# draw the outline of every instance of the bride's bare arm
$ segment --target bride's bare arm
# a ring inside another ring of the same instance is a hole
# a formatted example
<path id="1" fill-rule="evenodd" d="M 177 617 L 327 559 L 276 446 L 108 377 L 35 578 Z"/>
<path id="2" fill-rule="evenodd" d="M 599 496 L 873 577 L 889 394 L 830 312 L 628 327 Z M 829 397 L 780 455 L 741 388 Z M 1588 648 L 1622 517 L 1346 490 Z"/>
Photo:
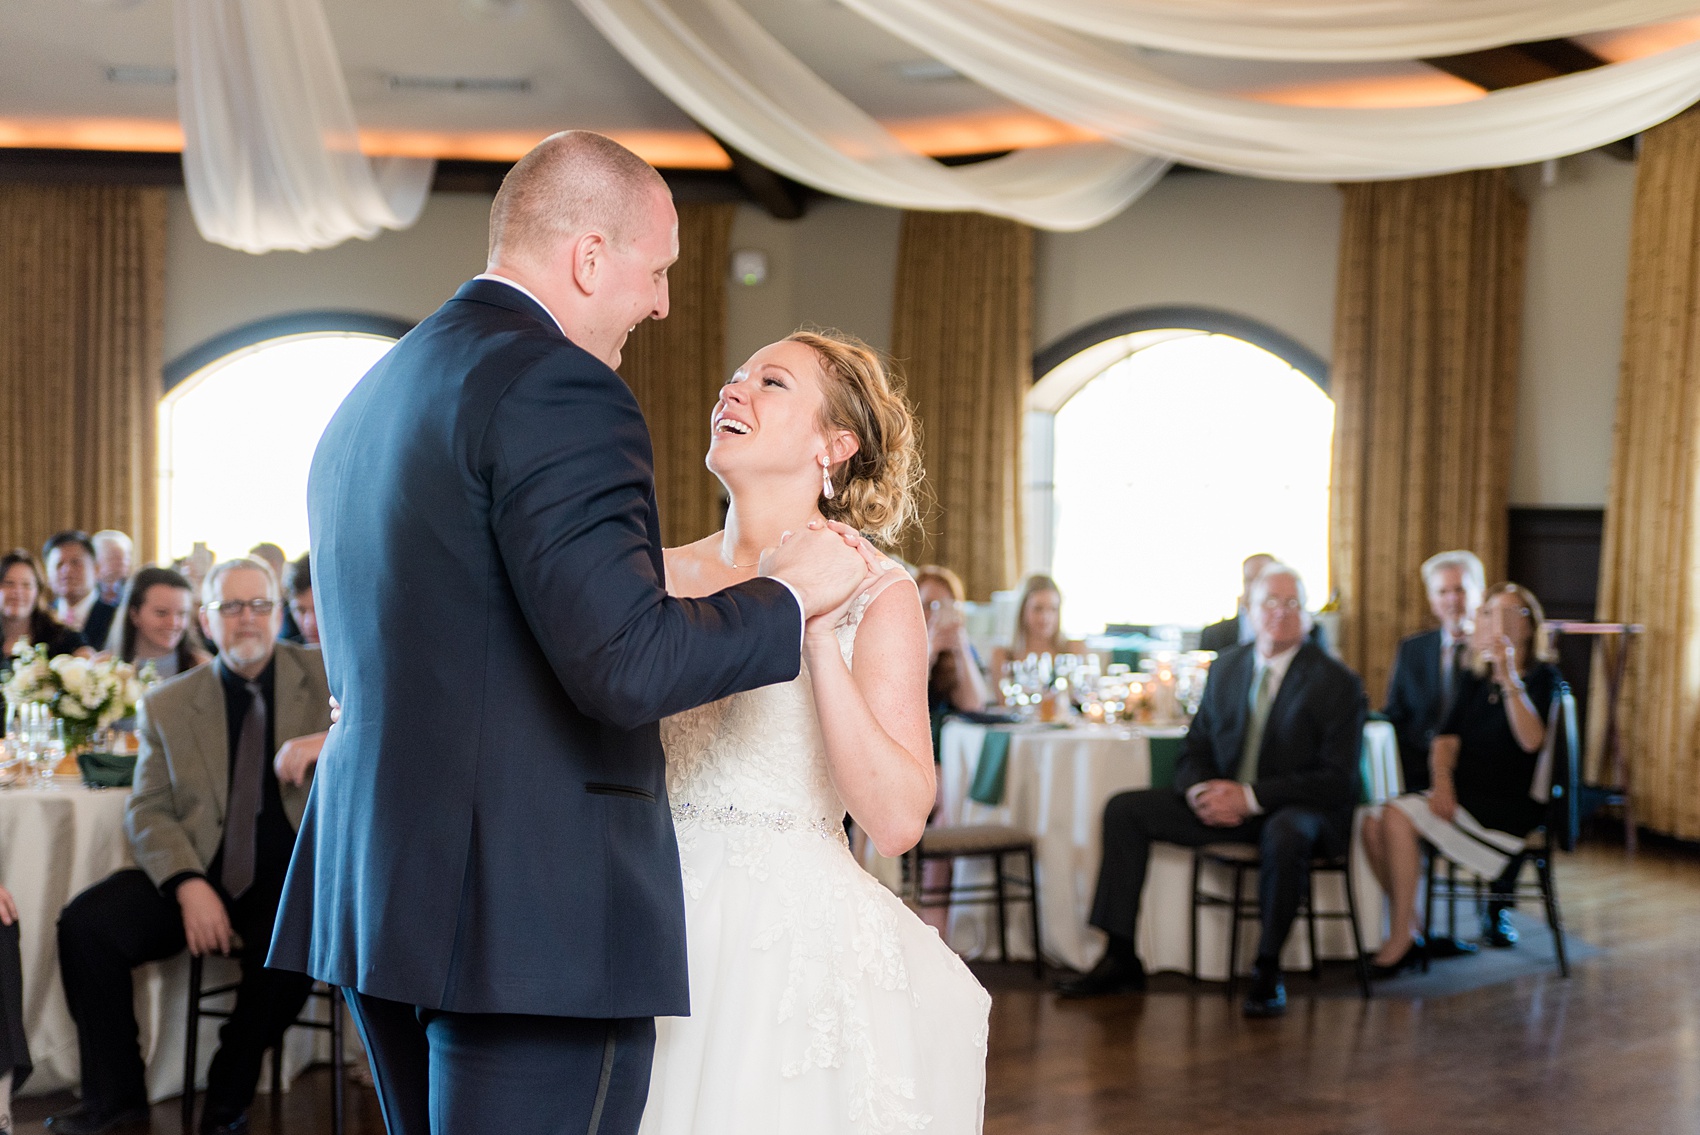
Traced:
<path id="1" fill-rule="evenodd" d="M 853 672 L 845 663 L 828 619 L 810 620 L 804 646 L 831 778 L 846 807 L 883 856 L 898 856 L 919 841 L 935 799 L 935 776 L 926 693 L 927 640 L 924 617 L 914 584 L 905 577 L 884 588 L 873 600 L 857 628 Z"/>

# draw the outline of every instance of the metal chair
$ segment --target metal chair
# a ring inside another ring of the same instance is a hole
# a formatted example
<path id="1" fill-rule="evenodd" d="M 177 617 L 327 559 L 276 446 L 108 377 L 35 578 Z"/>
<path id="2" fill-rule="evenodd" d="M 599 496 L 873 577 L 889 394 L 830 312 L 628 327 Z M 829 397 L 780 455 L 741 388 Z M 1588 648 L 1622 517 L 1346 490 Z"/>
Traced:
<path id="1" fill-rule="evenodd" d="M 237 992 L 240 983 L 234 982 L 203 988 L 205 958 L 191 955 L 184 1063 L 184 1088 L 182 1098 L 182 1131 L 194 1131 L 199 1027 L 201 1018 L 229 1019 L 231 1009 L 205 1007 L 206 1000 Z M 327 1005 L 327 1020 L 321 1021 L 304 1014 L 292 1022 L 295 1026 L 330 1032 L 332 1054 L 331 1129 L 334 1135 L 343 1135 L 345 1110 L 344 1091 L 345 1069 L 341 993 L 332 986 L 317 982 L 309 996 L 309 1005 L 315 997 Z M 274 1108 L 281 1100 L 283 1047 L 281 1036 L 271 1050 L 271 1091 Z"/>
<path id="2" fill-rule="evenodd" d="M 1560 976 L 1568 979 L 1569 971 L 1561 914 L 1553 870 L 1554 851 L 1573 851 L 1579 837 L 1580 815 L 1577 787 L 1579 780 L 1576 710 L 1574 698 L 1567 686 L 1561 685 L 1550 709 L 1541 763 L 1549 783 L 1542 791 L 1547 804 L 1546 821 L 1532 833 L 1516 863 L 1516 875 L 1510 892 L 1489 892 L 1489 881 L 1472 872 L 1462 884 L 1458 878 L 1459 867 L 1425 839 L 1423 846 L 1427 852 L 1424 927 L 1434 927 L 1436 902 L 1444 902 L 1449 931 L 1455 931 L 1455 905 L 1458 899 L 1473 899 L 1479 912 L 1488 901 L 1513 906 L 1538 901 L 1544 906 Z M 1534 864 L 1536 876 L 1534 882 L 1522 882 L 1523 862 Z M 1438 877 L 1438 865 L 1445 861 L 1445 879 Z M 1425 952 L 1421 965 L 1426 973 L 1429 960 Z"/>
<path id="3" fill-rule="evenodd" d="M 996 905 L 998 922 L 999 961 L 1008 961 L 1008 904 L 1026 902 L 1030 908 L 1035 974 L 1041 981 L 1044 976 L 1044 961 L 1040 944 L 1040 922 L 1034 837 L 1022 830 L 998 825 L 979 825 L 948 828 L 927 829 L 920 843 L 905 856 L 911 903 L 917 907 L 960 905 Z M 980 858 L 992 860 L 993 878 L 990 882 L 957 886 L 953 883 L 931 889 L 924 885 L 922 866 L 929 860 L 954 860 Z M 1005 874 L 1005 856 L 1026 860 L 1026 876 Z"/>
<path id="4" fill-rule="evenodd" d="M 1198 947 L 1200 911 L 1207 907 L 1227 907 L 1230 915 L 1229 952 L 1226 996 L 1232 1001 L 1238 981 L 1240 922 L 1260 918 L 1260 906 L 1255 894 L 1246 897 L 1244 884 L 1247 874 L 1262 870 L 1259 849 L 1253 844 L 1223 842 L 1196 848 L 1193 862 L 1190 940 L 1190 978 L 1195 985 L 1199 980 Z M 1301 913 L 1306 923 L 1313 980 L 1321 978 L 1321 962 L 1317 931 L 1318 920 L 1345 920 L 1350 924 L 1358 981 L 1363 999 L 1371 998 L 1368 964 L 1361 938 L 1349 851 L 1337 857 L 1315 857 L 1311 863 L 1312 885 L 1302 902 Z M 1314 875 L 1334 872 L 1342 875 L 1347 905 L 1344 911 L 1317 911 L 1314 902 Z M 1203 889 L 1202 870 L 1206 861 L 1230 870 L 1233 874 L 1232 895 L 1221 895 Z"/>

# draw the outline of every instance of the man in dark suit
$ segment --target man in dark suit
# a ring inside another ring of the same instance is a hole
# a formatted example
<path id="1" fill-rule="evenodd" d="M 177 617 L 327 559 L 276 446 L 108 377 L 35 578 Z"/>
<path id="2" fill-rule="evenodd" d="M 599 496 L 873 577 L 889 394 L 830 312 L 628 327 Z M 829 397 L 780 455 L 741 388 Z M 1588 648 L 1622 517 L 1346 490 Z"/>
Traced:
<path id="1" fill-rule="evenodd" d="M 1343 852 L 1350 837 L 1366 702 L 1358 676 L 1305 639 L 1309 629 L 1302 582 L 1292 569 L 1276 562 L 1265 568 L 1249 592 L 1256 637 L 1253 644 L 1232 649 L 1215 662 L 1172 787 L 1123 793 L 1107 803 L 1103 820 L 1103 856 L 1091 922 L 1109 935 L 1109 952 L 1094 971 L 1060 985 L 1066 997 L 1142 991 L 1146 975 L 1136 950 L 1137 920 L 1152 841 L 1191 846 L 1226 841 L 1258 844 L 1262 860 L 1259 893 L 1262 926 L 1252 987 L 1242 1009 L 1248 1017 L 1276 1016 L 1286 1008 L 1278 958 L 1309 882 L 1309 863 L 1317 855 Z"/>
<path id="2" fill-rule="evenodd" d="M 98 587 L 95 547 L 90 537 L 82 531 L 68 530 L 54 534 L 44 545 L 43 559 L 50 586 L 54 593 L 53 612 L 61 623 L 81 633 L 89 646 L 96 652 L 104 651 L 116 612 L 116 605 L 102 598 Z"/>
<path id="3" fill-rule="evenodd" d="M 233 1015 L 224 1027 L 209 1073 L 202 1135 L 234 1135 L 245 1130 L 264 1052 L 299 1014 L 311 984 L 303 975 L 265 969 L 263 964 L 313 765 L 329 724 L 328 690 L 318 650 L 274 642 L 282 605 L 277 583 L 263 563 L 242 558 L 215 567 L 206 581 L 202 625 L 219 650 L 217 659 L 158 686 L 144 698 L 140 713 L 141 751 L 125 823 L 138 868 L 119 872 L 76 896 L 61 915 L 57 935 L 66 1002 L 77 1025 L 82 1074 L 82 1106 L 47 1121 L 55 1135 L 94 1135 L 147 1123 L 147 1099 L 132 1002 L 132 968 L 188 950 L 197 955 L 229 953 L 240 944 L 242 975 Z"/>
<path id="4" fill-rule="evenodd" d="M 343 401 L 317 448 L 309 483 L 312 575 L 331 688 L 343 708 L 324 754 L 285 896 L 270 962 L 343 986 L 370 1056 L 389 1133 L 593 1131 L 613 1135 L 635 1132 L 647 1094 L 655 1016 L 689 1013 L 681 879 L 657 722 L 671 713 L 798 675 L 803 617 L 833 610 L 870 577 L 862 556 L 831 530 L 804 531 L 761 558 L 763 577 L 697 601 L 667 597 L 649 437 L 635 398 L 613 370 L 630 329 L 667 313 L 666 269 L 677 256 L 677 219 L 664 181 L 636 156 L 596 134 L 569 132 L 545 140 L 508 174 L 492 208 L 490 268 L 401 340 Z"/>
<path id="5" fill-rule="evenodd" d="M 1276 562 L 1275 557 L 1265 553 L 1260 553 L 1247 557 L 1242 563 L 1242 592 L 1237 602 L 1236 615 L 1206 626 L 1200 632 L 1199 649 L 1223 653 L 1237 646 L 1250 644 L 1254 640 L 1255 632 L 1250 603 L 1250 593 L 1255 580 L 1265 568 Z M 1316 646 L 1327 649 L 1320 627 L 1312 621 L 1307 640 Z"/>

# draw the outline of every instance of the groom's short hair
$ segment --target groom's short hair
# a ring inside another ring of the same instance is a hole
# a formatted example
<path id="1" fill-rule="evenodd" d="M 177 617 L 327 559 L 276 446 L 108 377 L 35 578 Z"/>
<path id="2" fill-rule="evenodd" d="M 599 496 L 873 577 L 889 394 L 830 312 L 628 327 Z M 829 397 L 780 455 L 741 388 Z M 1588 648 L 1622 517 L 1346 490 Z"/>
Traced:
<path id="1" fill-rule="evenodd" d="M 646 195 L 654 191 L 669 192 L 662 175 L 641 158 L 612 139 L 590 131 L 576 130 L 556 133 L 534 147 L 506 175 L 492 205 L 489 242 L 489 264 L 544 255 L 557 238 L 595 230 L 615 244 L 624 244 L 633 237 L 632 223 L 641 216 Z"/>

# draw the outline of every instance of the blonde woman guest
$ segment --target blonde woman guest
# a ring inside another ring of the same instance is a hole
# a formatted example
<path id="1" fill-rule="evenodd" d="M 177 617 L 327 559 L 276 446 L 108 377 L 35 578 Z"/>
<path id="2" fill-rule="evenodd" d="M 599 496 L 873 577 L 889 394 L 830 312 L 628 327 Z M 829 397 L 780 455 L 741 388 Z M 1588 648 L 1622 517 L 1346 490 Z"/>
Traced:
<path id="1" fill-rule="evenodd" d="M 938 565 L 925 565 L 916 570 L 915 578 L 926 620 L 928 651 L 928 702 L 932 712 L 981 712 L 990 700 L 980 661 L 969 639 L 963 615 L 965 588 L 959 576 L 951 569 Z"/>
<path id="2" fill-rule="evenodd" d="M 1002 675 L 1004 666 L 1013 661 L 1024 659 L 1031 655 L 1083 654 L 1085 647 L 1083 641 L 1066 639 L 1062 631 L 1061 614 L 1062 598 L 1059 586 L 1050 576 L 1035 574 L 1025 581 L 1018 606 L 1015 633 L 1010 647 L 994 649 L 991 671 L 994 677 Z"/>
<path id="3" fill-rule="evenodd" d="M 1543 633 L 1544 614 L 1537 598 L 1523 586 L 1507 582 L 1490 587 L 1478 612 L 1471 647 L 1475 655 L 1459 679 L 1450 711 L 1438 728 L 1430 749 L 1431 790 L 1401 797 L 1363 823 L 1363 839 L 1369 862 L 1390 897 L 1391 934 L 1375 958 L 1375 975 L 1388 978 L 1420 961 L 1422 946 L 1415 907 L 1421 864 L 1420 841 L 1426 840 L 1447 857 L 1483 878 L 1499 879 L 1522 851 L 1524 837 L 1542 822 L 1545 806 L 1529 793 L 1545 738 L 1548 711 L 1563 682 Z"/>

